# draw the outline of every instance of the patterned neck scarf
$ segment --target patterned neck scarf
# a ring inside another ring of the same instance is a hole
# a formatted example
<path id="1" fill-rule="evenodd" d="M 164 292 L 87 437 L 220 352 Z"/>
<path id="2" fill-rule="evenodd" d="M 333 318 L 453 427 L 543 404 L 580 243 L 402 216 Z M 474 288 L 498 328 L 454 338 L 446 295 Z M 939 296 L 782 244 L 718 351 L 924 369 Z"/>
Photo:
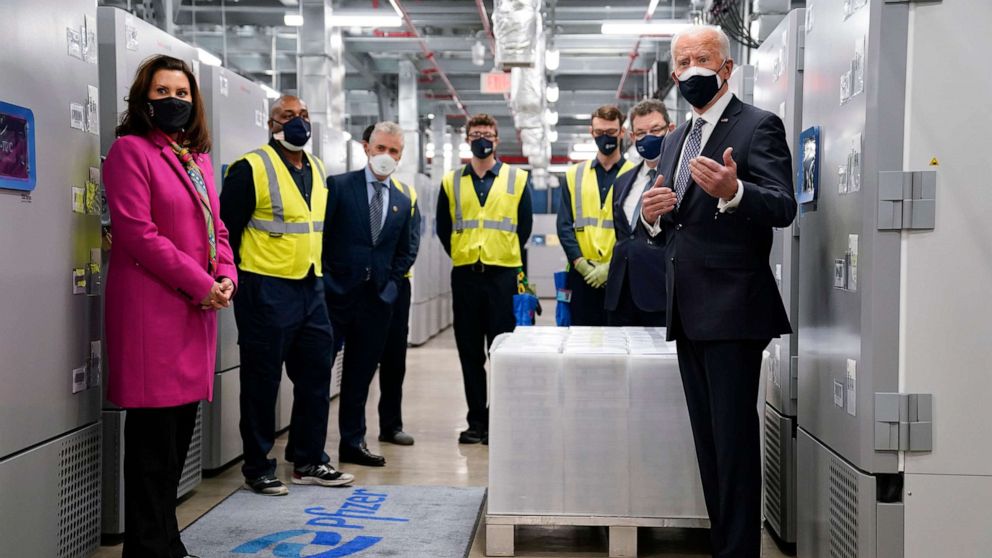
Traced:
<path id="1" fill-rule="evenodd" d="M 207 190 L 201 170 L 196 164 L 193 156 L 187 146 L 181 146 L 174 141 L 170 141 L 171 148 L 180 160 L 199 195 L 207 230 L 209 245 L 209 273 L 216 271 L 217 257 L 216 241 L 214 219 Z"/>

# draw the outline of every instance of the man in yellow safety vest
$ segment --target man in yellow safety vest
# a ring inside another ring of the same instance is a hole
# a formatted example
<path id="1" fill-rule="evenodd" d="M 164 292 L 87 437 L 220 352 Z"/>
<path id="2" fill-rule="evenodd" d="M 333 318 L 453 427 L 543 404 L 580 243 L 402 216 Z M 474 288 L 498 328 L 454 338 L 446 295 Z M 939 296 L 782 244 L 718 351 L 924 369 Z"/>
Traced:
<path id="1" fill-rule="evenodd" d="M 488 443 L 488 417 L 486 372 L 485 368 L 487 349 L 497 335 L 513 330 L 516 324 L 512 300 L 517 291 L 517 269 L 521 268 L 524 246 L 530 235 L 533 223 L 531 191 L 527 172 L 498 161 L 495 154 L 499 143 L 497 122 L 491 115 L 480 114 L 468 119 L 465 136 L 471 147 L 471 162 L 445 174 L 438 199 L 437 212 L 437 233 L 453 264 L 451 279 L 455 337 L 461 365 L 468 408 L 468 429 L 460 434 L 459 443 Z"/>
<path id="2" fill-rule="evenodd" d="M 324 448 L 326 439 L 333 340 L 331 325 L 325 304 L 321 261 L 324 218 L 328 195 L 323 162 L 303 150 L 311 135 L 308 108 L 298 97 L 282 96 L 271 106 L 269 124 L 271 136 L 269 143 L 249 153 L 231 165 L 225 177 L 221 197 L 221 217 L 228 228 L 240 280 L 235 310 L 240 346 L 240 424 L 244 453 L 245 488 L 263 495 L 284 495 L 289 489 L 275 476 L 276 460 L 267 458 L 275 440 L 275 404 L 284 366 L 294 385 L 294 400 L 286 459 L 294 463 L 293 483 L 332 486 L 350 484 L 355 477 L 332 468 Z"/>
<path id="3" fill-rule="evenodd" d="M 636 166 L 623 157 L 622 145 L 625 135 L 624 125 L 625 115 L 615 105 L 603 105 L 592 113 L 590 132 L 598 148 L 595 159 L 573 165 L 566 172 L 567 188 L 563 189 L 561 203 L 558 210 L 557 229 L 559 239 L 570 265 L 566 286 L 570 293 L 571 324 L 578 326 L 607 326 L 607 317 L 604 305 L 606 283 L 616 238 L 613 219 L 613 188 L 617 178 Z"/>

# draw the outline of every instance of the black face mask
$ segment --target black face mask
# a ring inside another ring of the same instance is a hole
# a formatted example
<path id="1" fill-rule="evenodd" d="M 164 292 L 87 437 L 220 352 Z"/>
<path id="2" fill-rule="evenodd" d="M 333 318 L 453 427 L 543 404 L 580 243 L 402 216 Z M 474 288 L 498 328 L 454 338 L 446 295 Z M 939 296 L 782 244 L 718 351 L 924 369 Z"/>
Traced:
<path id="1" fill-rule="evenodd" d="M 702 75 L 697 73 L 685 79 L 681 80 L 677 79 L 680 93 L 693 107 L 700 109 L 708 104 L 720 90 L 723 85 L 723 81 L 718 75 L 726 64 L 726 60 L 718 70 L 710 75 Z M 686 73 L 691 72 L 706 71 L 707 73 L 712 71 L 705 68 L 698 67 L 694 67 L 689 69 Z"/>
<path id="2" fill-rule="evenodd" d="M 487 159 L 493 152 L 494 144 L 492 141 L 485 138 L 477 138 L 471 142 L 470 147 L 474 156 L 479 159 Z"/>
<path id="3" fill-rule="evenodd" d="M 602 135 L 594 138 L 600 152 L 604 155 L 608 156 L 615 152 L 619 146 L 620 142 L 619 138 L 607 135 Z"/>
<path id="4" fill-rule="evenodd" d="M 168 134 L 183 130 L 189 122 L 191 115 L 193 106 L 192 102 L 184 101 L 174 97 L 168 97 L 149 101 L 149 115 L 156 126 L 162 131 Z"/>

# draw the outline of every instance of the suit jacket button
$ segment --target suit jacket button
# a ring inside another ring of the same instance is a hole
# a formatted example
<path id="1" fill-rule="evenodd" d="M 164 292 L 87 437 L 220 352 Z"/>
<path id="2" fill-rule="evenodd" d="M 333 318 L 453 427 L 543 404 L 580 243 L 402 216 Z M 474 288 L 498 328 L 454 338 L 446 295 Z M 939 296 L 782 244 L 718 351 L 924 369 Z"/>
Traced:
<path id="1" fill-rule="evenodd" d="M 673 263 L 677 262 L 676 261 L 676 257 L 675 259 L 674 257 L 669 260 Z"/>
<path id="2" fill-rule="evenodd" d="M 680 222 L 679 224 L 676 225 L 676 229 L 678 230 L 682 230 L 683 226 Z"/>
<path id="3" fill-rule="evenodd" d="M 633 235 L 632 233 L 629 237 L 629 239 L 633 240 L 635 237 L 634 233 Z"/>

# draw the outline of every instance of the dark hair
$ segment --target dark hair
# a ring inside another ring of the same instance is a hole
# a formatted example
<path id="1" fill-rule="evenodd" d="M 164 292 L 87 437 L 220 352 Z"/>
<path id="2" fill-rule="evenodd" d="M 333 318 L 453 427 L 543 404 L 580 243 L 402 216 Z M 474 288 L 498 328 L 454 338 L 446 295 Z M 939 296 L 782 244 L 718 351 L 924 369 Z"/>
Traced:
<path id="1" fill-rule="evenodd" d="M 362 142 L 369 143 L 376 124 L 370 124 L 363 132 L 362 137 Z"/>
<path id="2" fill-rule="evenodd" d="M 495 118 L 488 114 L 481 113 L 470 117 L 466 126 L 466 135 L 475 127 L 492 127 L 494 130 L 497 137 L 498 137 L 498 125 Z"/>
<path id="3" fill-rule="evenodd" d="M 145 60 L 138 69 L 127 98 L 127 109 L 122 115 L 120 124 L 115 131 L 117 137 L 128 135 L 148 136 L 156 127 L 149 114 L 148 107 L 149 100 L 148 93 L 156 73 L 161 70 L 174 71 L 182 71 L 189 80 L 191 98 L 193 105 L 189 124 L 181 134 L 182 141 L 188 144 L 191 151 L 198 153 L 208 153 L 211 149 L 211 142 L 205 114 L 205 106 L 195 77 L 189 66 L 182 60 L 166 55 L 158 55 Z"/>
<path id="4" fill-rule="evenodd" d="M 618 121 L 621 127 L 622 127 L 626 118 L 620 109 L 615 105 L 603 105 L 595 110 L 592 114 L 592 118 L 599 118 L 608 121 Z"/>
<path id="5" fill-rule="evenodd" d="M 655 112 L 660 113 L 664 118 L 666 125 L 670 125 L 671 121 L 667 109 L 661 101 L 654 99 L 647 99 L 638 103 L 631 109 L 630 113 L 631 125 L 633 125 L 633 121 L 635 117 L 642 116 Z"/>

